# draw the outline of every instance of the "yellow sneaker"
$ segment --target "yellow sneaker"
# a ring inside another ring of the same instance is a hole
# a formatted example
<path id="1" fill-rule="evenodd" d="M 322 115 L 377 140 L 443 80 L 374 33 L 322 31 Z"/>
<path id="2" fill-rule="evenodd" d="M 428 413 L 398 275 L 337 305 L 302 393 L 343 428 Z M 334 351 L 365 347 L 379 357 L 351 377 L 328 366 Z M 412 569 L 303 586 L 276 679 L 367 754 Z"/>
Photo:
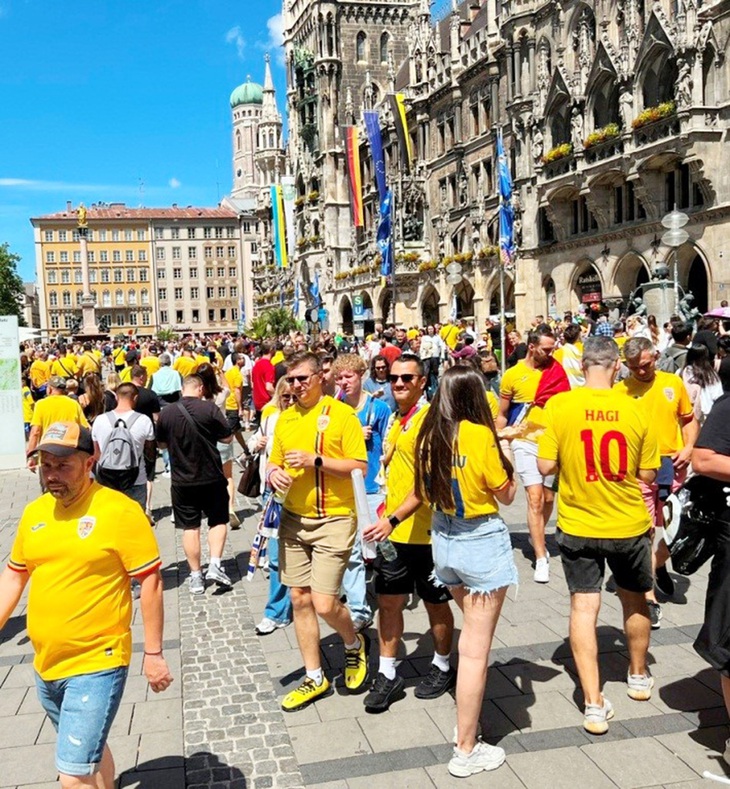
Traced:
<path id="1" fill-rule="evenodd" d="M 328 695 L 330 691 L 330 684 L 326 677 L 323 677 L 322 685 L 318 685 L 310 678 L 306 676 L 299 686 L 284 697 L 281 706 L 284 711 L 289 712 L 293 712 L 305 707 L 318 698 Z"/>
<path id="2" fill-rule="evenodd" d="M 368 676 L 368 643 L 367 636 L 358 632 L 357 637 L 360 645 L 357 648 L 349 650 L 345 649 L 345 683 L 349 692 L 356 692 L 364 687 Z"/>

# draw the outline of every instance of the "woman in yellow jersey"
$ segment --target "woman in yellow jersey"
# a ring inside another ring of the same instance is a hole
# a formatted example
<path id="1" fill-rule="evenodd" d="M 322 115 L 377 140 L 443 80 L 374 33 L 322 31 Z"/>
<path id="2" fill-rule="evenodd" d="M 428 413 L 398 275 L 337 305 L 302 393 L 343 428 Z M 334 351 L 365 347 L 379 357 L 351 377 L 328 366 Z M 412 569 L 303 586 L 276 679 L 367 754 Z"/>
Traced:
<path id="1" fill-rule="evenodd" d="M 416 446 L 415 489 L 434 509 L 432 524 L 432 545 L 436 579 L 447 587 L 465 617 L 459 641 L 459 665 L 456 690 L 457 714 L 457 738 L 448 772 L 455 776 L 462 777 L 499 767 L 505 760 L 504 750 L 477 740 L 477 729 L 486 681 L 489 651 L 508 585 L 519 582 L 508 531 L 499 514 L 498 503 L 511 504 L 516 488 L 512 466 L 501 451 L 485 395 L 482 377 L 472 367 L 456 366 L 446 371 L 421 427 Z"/>

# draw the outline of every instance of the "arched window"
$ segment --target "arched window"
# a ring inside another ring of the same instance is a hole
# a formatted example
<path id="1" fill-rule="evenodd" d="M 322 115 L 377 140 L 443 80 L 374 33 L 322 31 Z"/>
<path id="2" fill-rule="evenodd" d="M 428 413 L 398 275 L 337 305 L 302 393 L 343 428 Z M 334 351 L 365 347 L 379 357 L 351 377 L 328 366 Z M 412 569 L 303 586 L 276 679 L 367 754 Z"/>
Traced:
<path id="1" fill-rule="evenodd" d="M 386 63 L 388 58 L 389 35 L 388 32 L 383 32 L 380 38 L 380 63 Z"/>
<path id="2" fill-rule="evenodd" d="M 63 291 L 62 298 L 62 302 L 63 306 L 71 306 L 71 293 L 68 291 Z"/>
<path id="3" fill-rule="evenodd" d="M 111 294 L 109 290 L 104 290 L 102 294 L 102 306 L 107 307 L 111 307 Z"/>
<path id="4" fill-rule="evenodd" d="M 115 291 L 115 302 L 116 306 L 124 306 L 124 295 L 123 290 L 119 289 Z"/>
<path id="5" fill-rule="evenodd" d="M 129 289 L 128 294 L 128 301 L 129 305 L 136 305 L 137 301 L 136 292 L 134 289 Z"/>
<path id="6" fill-rule="evenodd" d="M 53 307 L 57 307 L 58 305 L 58 296 L 57 292 L 53 291 L 49 293 L 49 306 Z"/>
<path id="7" fill-rule="evenodd" d="M 82 290 L 77 290 L 76 293 L 76 306 L 82 306 L 83 292 Z"/>
<path id="8" fill-rule="evenodd" d="M 357 33 L 356 42 L 356 60 L 359 62 L 366 62 L 366 42 L 367 38 L 366 34 L 362 31 Z"/>
<path id="9" fill-rule="evenodd" d="M 274 149 L 275 145 L 275 136 L 273 131 L 269 131 L 269 147 Z"/>
<path id="10" fill-rule="evenodd" d="M 142 289 L 142 290 L 140 294 L 141 298 L 141 304 L 144 305 L 148 305 L 149 303 L 149 291 L 146 289 Z"/>
<path id="11" fill-rule="evenodd" d="M 239 151 L 241 150 L 241 135 L 239 130 L 237 130 L 236 133 L 235 137 L 236 143 L 236 150 Z"/>

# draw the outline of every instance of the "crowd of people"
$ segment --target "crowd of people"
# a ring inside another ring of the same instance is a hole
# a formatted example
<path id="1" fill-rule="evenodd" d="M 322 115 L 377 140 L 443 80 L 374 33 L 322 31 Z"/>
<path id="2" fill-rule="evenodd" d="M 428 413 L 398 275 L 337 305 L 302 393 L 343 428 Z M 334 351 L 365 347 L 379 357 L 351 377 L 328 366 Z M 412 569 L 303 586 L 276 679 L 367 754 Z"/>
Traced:
<path id="1" fill-rule="evenodd" d="M 59 735 L 56 760 L 64 787 L 85 774 L 113 775 L 113 760 L 104 742 L 126 678 L 132 578 L 141 600 L 145 631 L 145 669 L 154 690 L 164 690 L 172 680 L 162 655 L 161 591 L 151 495 L 157 469 L 169 481 L 173 524 L 182 531 L 191 595 L 204 596 L 207 584 L 231 588 L 223 557 L 229 529 L 241 527 L 234 467 L 258 467 L 261 504 L 273 496 L 280 508 L 277 534 L 268 541 L 268 599 L 256 631 L 261 637 L 293 623 L 304 669 L 303 680 L 280 704 L 293 713 L 333 692 L 321 662 L 319 620 L 338 633 L 344 644 L 344 686 L 372 713 L 383 712 L 405 695 L 398 659 L 408 598 L 417 594 L 427 613 L 433 653 L 430 669 L 414 690 L 425 701 L 455 691 L 457 720 L 449 772 L 459 778 L 497 768 L 505 761 L 505 750 L 482 740 L 478 732 L 491 644 L 507 590 L 519 581 L 509 533 L 500 513 L 523 488 L 536 584 L 551 583 L 547 526 L 557 500 L 556 541 L 570 595 L 570 641 L 584 698 L 583 728 L 594 735 L 607 732 L 614 708 L 601 689 L 596 630 L 607 564 L 623 609 L 629 659 L 627 695 L 638 702 L 651 698 L 654 681 L 646 662 L 651 630 L 661 627 L 662 609 L 674 596 L 669 550 L 662 536 L 666 501 L 693 477 L 702 479 L 718 525 L 704 626 L 694 647 L 720 672 L 725 700 L 730 710 L 730 650 L 725 623 L 730 589 L 730 506 L 726 486 L 730 481 L 730 325 L 708 316 L 693 324 L 675 317 L 660 329 L 652 316 L 619 320 L 568 313 L 562 319 L 537 317 L 522 335 L 510 324 L 501 348 L 501 326 L 488 320 L 481 333 L 467 320 L 410 329 L 378 324 L 364 341 L 324 331 L 311 337 L 300 332 L 256 340 L 243 336 L 150 341 L 27 344 L 21 350 L 29 469 L 39 472 L 42 494 L 24 513 L 0 588 L 0 626 L 5 624 L 31 574 L 36 589 L 27 614 L 41 701 L 60 734 L 77 720 L 62 704 L 70 693 L 89 692 L 108 713 L 97 732 L 74 749 Z M 67 535 L 50 551 L 49 536 L 71 520 L 84 547 L 83 568 L 72 570 L 79 540 Z M 458 642 L 458 669 L 452 665 L 453 602 L 464 615 Z M 367 512 L 358 512 L 353 478 L 362 475 Z M 378 657 L 371 675 L 369 653 L 375 610 Z M 204 571 L 200 528 L 206 519 L 209 561 Z M 50 608 L 55 595 L 68 594 L 69 606 Z M 101 617 L 112 619 L 107 636 L 97 627 Z M 106 577 L 84 598 L 91 577 Z M 111 569 L 109 551 L 120 558 Z"/>

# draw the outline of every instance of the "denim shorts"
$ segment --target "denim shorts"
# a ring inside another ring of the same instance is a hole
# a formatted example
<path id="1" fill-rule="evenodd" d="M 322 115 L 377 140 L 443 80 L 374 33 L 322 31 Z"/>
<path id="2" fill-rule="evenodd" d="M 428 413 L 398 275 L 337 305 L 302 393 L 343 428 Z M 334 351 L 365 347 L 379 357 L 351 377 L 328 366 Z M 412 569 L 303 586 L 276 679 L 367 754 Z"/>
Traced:
<path id="1" fill-rule="evenodd" d="M 36 673 L 36 687 L 39 700 L 57 732 L 56 757 L 56 768 L 61 773 L 72 776 L 82 776 L 91 775 L 98 771 L 109 731 L 120 704 L 129 668 L 125 667 L 71 677 L 54 681 L 45 681 Z"/>
<path id="2" fill-rule="evenodd" d="M 512 552 L 511 542 L 508 530 L 502 519 L 496 515 L 466 519 L 435 512 L 432 521 L 432 546 L 436 579 L 440 583 L 450 587 L 464 586 L 469 593 L 489 594 L 501 588 L 518 583 L 518 575 Z"/>

